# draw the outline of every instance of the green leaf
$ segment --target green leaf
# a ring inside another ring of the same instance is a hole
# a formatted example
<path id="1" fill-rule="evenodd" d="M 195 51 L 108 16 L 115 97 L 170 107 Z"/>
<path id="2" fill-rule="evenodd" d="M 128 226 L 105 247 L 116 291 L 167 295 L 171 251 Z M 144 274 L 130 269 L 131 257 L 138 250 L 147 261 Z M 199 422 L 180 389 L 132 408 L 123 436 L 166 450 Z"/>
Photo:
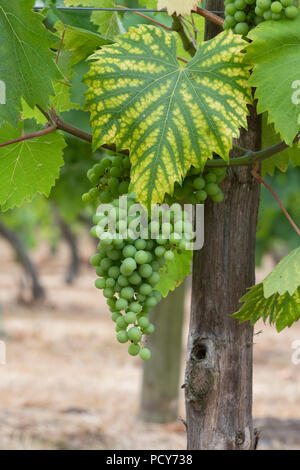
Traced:
<path id="1" fill-rule="evenodd" d="M 207 159 L 215 152 L 227 161 L 232 144 L 232 138 L 239 136 L 240 126 L 246 127 L 247 105 L 251 99 L 251 90 L 246 86 L 250 68 L 244 63 L 244 55 L 240 52 L 245 46 L 244 40 L 231 32 L 224 32 L 200 46 L 194 58 L 184 67 L 179 64 L 176 54 L 176 40 L 173 34 L 169 34 L 153 26 L 141 25 L 137 28 L 131 28 L 127 34 L 118 37 L 117 44 L 106 46 L 91 57 L 95 61 L 85 79 L 89 89 L 86 94 L 86 105 L 91 113 L 91 122 L 94 129 L 94 149 L 105 143 L 116 143 L 118 149 L 129 149 L 132 166 L 131 180 L 139 202 L 149 205 L 163 200 L 165 193 L 172 194 L 175 181 L 181 182 L 191 165 L 203 168 Z"/>
<path id="2" fill-rule="evenodd" d="M 50 96 L 55 95 L 52 83 L 55 79 L 62 79 L 61 75 L 53 59 L 54 55 L 49 49 L 55 37 L 47 31 L 42 23 L 43 16 L 31 11 L 35 0 L 26 0 L 21 2 L 17 0 L 2 0 L 0 4 L 0 80 L 6 84 L 6 104 L 0 104 L 0 124 L 7 121 L 16 126 L 18 121 L 21 108 L 21 100 L 22 96 L 32 109 L 37 103 L 46 110 L 49 104 Z"/>
<path id="3" fill-rule="evenodd" d="M 300 14 L 296 19 L 292 21 L 288 19 L 279 21 L 270 21 L 264 22 L 250 32 L 248 36 L 252 41 L 247 48 L 246 60 L 254 65 L 254 69 L 250 81 L 251 85 L 257 88 L 255 95 L 258 100 L 258 113 L 268 111 L 269 121 L 274 123 L 276 132 L 279 132 L 287 144 L 291 145 L 300 128 Z"/>
<path id="4" fill-rule="evenodd" d="M 102 45 L 111 43 L 111 41 L 103 37 L 99 34 L 86 30 L 77 27 L 66 25 L 58 21 L 55 26 L 59 33 L 64 34 L 63 45 L 64 49 L 72 52 L 70 64 L 73 65 L 84 60 Z"/>
<path id="5" fill-rule="evenodd" d="M 276 267 L 266 278 L 263 282 L 264 296 L 267 298 L 276 293 L 282 295 L 288 292 L 292 296 L 296 290 L 300 285 L 300 246 L 299 246 L 282 259 Z"/>
<path id="6" fill-rule="evenodd" d="M 118 13 L 113 11 L 94 11 L 91 16 L 91 21 L 98 26 L 100 33 L 106 38 L 113 39 L 116 35 L 120 34 L 120 21 L 118 17 Z M 68 6 L 81 6 L 103 8 L 113 8 L 116 6 L 116 2 L 112 0 L 65 0 L 65 4 Z"/>
<path id="7" fill-rule="evenodd" d="M 141 8 L 156 9 L 157 9 L 157 0 L 139 0 L 139 5 Z"/>
<path id="8" fill-rule="evenodd" d="M 295 167 L 300 165 L 300 144 L 298 144 L 288 148 L 282 152 L 271 157 L 267 159 L 262 162 L 262 174 L 263 176 L 267 174 L 273 176 L 276 168 L 277 168 L 282 172 L 286 172 L 290 163 Z M 265 148 L 273 145 L 281 141 L 281 138 L 279 134 L 275 132 L 273 124 L 267 124 L 267 116 L 266 112 L 263 116 L 262 127 L 262 147 Z"/>
<path id="9" fill-rule="evenodd" d="M 59 175 L 59 169 L 63 164 L 62 152 L 65 146 L 65 141 L 60 133 L 56 132 L 36 138 L 9 145 L 0 149 L 0 201 L 1 209 L 5 211 L 15 206 L 20 206 L 24 199 L 31 200 L 37 192 L 48 196 L 52 187 Z M 14 129 L 8 124 L 0 129 L 0 144 L 12 140 L 19 138 L 23 129 L 23 123 L 19 123 L 18 128 Z"/>
<path id="10" fill-rule="evenodd" d="M 169 261 L 162 267 L 160 271 L 161 279 L 155 287 L 155 289 L 160 291 L 163 297 L 167 296 L 170 290 L 175 290 L 191 272 L 191 264 L 193 257 L 193 251 L 185 251 L 181 253 L 183 254 L 174 253 L 175 257 L 173 261 Z"/>
<path id="11" fill-rule="evenodd" d="M 291 297 L 288 292 L 283 295 L 274 294 L 266 299 L 264 296 L 263 282 L 250 289 L 247 293 L 241 300 L 244 304 L 238 312 L 232 315 L 232 317 L 238 319 L 240 323 L 242 323 L 249 320 L 253 326 L 261 317 L 265 323 L 269 319 L 270 324 L 275 324 L 278 332 L 282 331 L 286 327 L 290 327 L 292 324 L 300 319 L 300 286 Z"/>

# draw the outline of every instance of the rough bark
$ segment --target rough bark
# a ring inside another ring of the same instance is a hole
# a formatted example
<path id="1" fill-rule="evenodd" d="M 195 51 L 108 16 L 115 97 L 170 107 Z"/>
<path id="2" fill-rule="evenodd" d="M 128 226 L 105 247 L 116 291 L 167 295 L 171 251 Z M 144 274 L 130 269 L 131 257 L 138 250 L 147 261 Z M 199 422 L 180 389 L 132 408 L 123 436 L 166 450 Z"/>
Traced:
<path id="1" fill-rule="evenodd" d="M 147 346 L 151 349 L 152 355 L 151 359 L 144 364 L 142 389 L 141 394 L 140 417 L 147 422 L 164 423 L 172 421 L 176 419 L 178 415 L 178 407 L 179 387 L 182 352 L 182 336 L 184 313 L 185 287 L 185 282 L 173 292 L 172 292 L 155 307 L 151 313 L 151 321 L 155 324 L 156 328 L 155 332 L 147 340 Z"/>
<path id="2" fill-rule="evenodd" d="M 22 241 L 14 231 L 10 229 L 0 220 L 0 235 L 7 240 L 14 250 L 17 256 L 18 260 L 23 267 L 26 274 L 30 276 L 32 283 L 32 290 L 33 298 L 36 300 L 43 298 L 45 295 L 44 289 L 40 283 L 38 273 L 28 254 L 26 249 Z"/>
<path id="3" fill-rule="evenodd" d="M 251 175 L 249 168 L 240 167 L 229 170 L 227 180 L 222 184 L 225 196 L 224 203 L 216 204 L 210 201 L 205 204 L 205 237 L 204 248 L 194 254 L 192 301 L 185 384 L 186 396 L 188 449 L 236 450 L 241 449 L 252 449 L 256 446 L 252 420 L 252 362 L 253 330 L 249 323 L 241 325 L 229 316 L 239 309 L 239 300 L 249 287 L 255 283 L 255 246 L 257 215 L 259 200 L 259 185 Z M 252 108 L 248 132 L 242 131 L 239 145 L 257 151 L 261 144 L 261 122 Z M 206 7 L 211 10 L 221 10 L 224 2 L 217 0 L 208 0 Z M 218 32 L 218 28 L 210 24 L 206 29 L 206 39 L 210 38 Z"/>

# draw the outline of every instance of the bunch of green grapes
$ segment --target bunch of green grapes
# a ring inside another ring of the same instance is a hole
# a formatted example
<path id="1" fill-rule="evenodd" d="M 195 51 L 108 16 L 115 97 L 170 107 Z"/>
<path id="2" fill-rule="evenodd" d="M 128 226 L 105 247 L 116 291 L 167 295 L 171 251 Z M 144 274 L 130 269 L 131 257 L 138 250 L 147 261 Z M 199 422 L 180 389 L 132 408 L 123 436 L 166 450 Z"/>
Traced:
<path id="1" fill-rule="evenodd" d="M 94 186 L 87 193 L 83 194 L 82 198 L 84 202 L 92 202 L 98 198 L 103 203 L 109 203 L 120 195 L 127 194 L 129 185 L 130 166 L 130 161 L 128 157 L 116 156 L 105 156 L 100 162 L 96 164 L 88 171 L 87 176 L 90 181 Z"/>
<path id="2" fill-rule="evenodd" d="M 298 8 L 298 0 L 225 0 L 225 19 L 223 25 L 224 30 L 231 29 L 236 33 L 245 36 L 249 33 L 248 32 L 260 23 L 269 20 L 279 20 L 283 18 L 293 19 L 297 17 L 299 11 Z"/>
<path id="3" fill-rule="evenodd" d="M 298 6 L 298 0 L 257 0 L 256 3 L 255 13 L 260 22 L 270 20 L 278 20 L 286 18 L 291 19 L 295 19 L 297 16 L 299 11 Z"/>
<path id="4" fill-rule="evenodd" d="M 174 187 L 174 198 L 180 201 L 185 199 L 188 203 L 195 204 L 200 204 L 204 203 L 208 196 L 215 202 L 222 202 L 224 198 L 223 192 L 218 185 L 226 178 L 227 170 L 226 168 L 214 168 L 206 170 L 202 173 L 199 169 L 192 167 L 189 171 L 181 186 L 177 182 Z"/>
<path id="5" fill-rule="evenodd" d="M 95 281 L 96 288 L 103 290 L 103 294 L 107 299 L 107 303 L 112 314 L 112 319 L 116 324 L 117 340 L 121 343 L 129 343 L 128 350 L 129 354 L 134 356 L 139 355 L 141 359 L 148 360 L 151 355 L 150 350 L 143 345 L 143 335 L 148 335 L 154 332 L 154 326 L 149 320 L 149 312 L 162 298 L 160 292 L 155 289 L 160 280 L 160 271 L 167 261 L 173 261 L 175 251 L 181 252 L 187 248 L 187 242 L 193 238 L 192 225 L 187 219 L 187 214 L 182 215 L 181 207 L 177 204 L 180 209 L 180 217 L 175 219 L 173 210 L 165 209 L 165 218 L 151 221 L 146 225 L 147 237 L 151 236 L 153 238 L 138 238 L 131 236 L 130 225 L 133 221 L 127 214 L 130 207 L 136 203 L 134 195 L 128 195 L 126 213 L 120 206 L 119 200 L 113 200 L 111 212 L 114 206 L 117 214 L 116 232 L 114 236 L 107 228 L 105 214 L 95 214 L 93 221 L 95 225 L 91 230 L 91 235 L 96 238 L 100 238 L 98 246 L 98 253 L 91 257 L 90 262 L 96 269 L 96 273 L 99 277 Z M 124 238 L 124 222 L 129 229 Z M 171 222 L 162 222 L 167 218 Z"/>

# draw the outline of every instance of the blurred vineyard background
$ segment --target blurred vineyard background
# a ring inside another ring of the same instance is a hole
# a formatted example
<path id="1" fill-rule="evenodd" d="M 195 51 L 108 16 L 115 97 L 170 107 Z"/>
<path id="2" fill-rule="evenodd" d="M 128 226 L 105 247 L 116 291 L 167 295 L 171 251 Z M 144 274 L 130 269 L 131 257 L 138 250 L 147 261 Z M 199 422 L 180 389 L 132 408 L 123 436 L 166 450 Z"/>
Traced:
<path id="1" fill-rule="evenodd" d="M 49 199 L 39 196 L 19 208 L 0 214 L 0 337 L 7 345 L 7 364 L 0 367 L 0 449 L 185 449 L 184 408 L 184 391 L 180 388 L 178 410 L 175 396 L 176 417 L 157 416 L 158 409 L 145 411 L 146 404 L 142 394 L 153 392 L 143 382 L 143 365 L 138 358 L 129 357 L 125 347 L 116 342 L 114 328 L 102 294 L 94 288 L 95 271 L 89 265 L 89 257 L 95 252 L 95 243 L 89 236 L 94 207 L 82 204 L 81 195 L 91 187 L 85 175 L 90 167 L 104 155 L 100 152 L 92 154 L 90 145 L 66 135 L 67 145 L 64 155 L 65 163 L 56 186 L 52 191 Z M 300 366 L 292 363 L 292 343 L 300 338 L 300 324 L 278 335 L 274 328 L 257 323 L 255 329 L 254 398 L 254 414 L 257 428 L 261 429 L 260 449 L 300 449 Z M 299 244 L 297 236 L 270 193 L 262 186 L 257 236 L 257 281 L 263 279 L 279 260 Z M 284 174 L 274 167 L 274 177 L 265 177 L 296 222 L 300 222 L 300 168 L 290 169 Z M 185 291 L 183 327 L 173 346 L 178 352 L 181 367 L 180 384 L 184 383 L 183 370 L 190 301 L 190 290 L 188 282 Z M 76 72 L 72 79 L 71 99 L 79 106 L 83 105 L 85 87 L 80 81 L 89 67 L 84 61 L 76 66 Z M 90 132 L 88 114 L 77 109 L 63 113 L 62 118 Z M 125 13 L 122 18 L 124 28 L 141 21 L 141 17 Z M 264 122 L 263 146 L 272 144 L 275 136 Z M 146 374 L 155 374 L 154 356 L 147 366 Z M 168 315 L 172 319 L 172 313 L 166 305 L 159 313 Z M 26 133 L 30 132 L 33 121 L 26 119 Z M 80 21 L 89 21 L 90 13 L 82 14 Z M 135 7 L 138 3 L 123 1 L 123 5 Z M 175 340 L 169 337 L 163 341 L 171 344 Z M 151 423 L 151 416 L 157 421 L 166 421 L 162 423 Z M 198 27 L 203 30 L 203 21 Z M 50 14 L 48 20 L 54 22 Z M 168 388 L 168 383 L 161 386 Z"/>

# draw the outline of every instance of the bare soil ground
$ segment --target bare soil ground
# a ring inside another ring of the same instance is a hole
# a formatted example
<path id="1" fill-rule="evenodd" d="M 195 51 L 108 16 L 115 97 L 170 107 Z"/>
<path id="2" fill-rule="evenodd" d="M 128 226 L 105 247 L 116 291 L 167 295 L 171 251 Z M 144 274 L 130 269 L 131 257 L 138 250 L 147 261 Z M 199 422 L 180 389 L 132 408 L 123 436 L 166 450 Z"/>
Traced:
<path id="1" fill-rule="evenodd" d="M 21 268 L 16 264 L 12 251 L 4 242 L 0 241 L 0 329 L 6 334 L 2 338 L 7 344 L 7 364 L 0 367 L 0 449 L 185 449 L 185 427 L 179 422 L 163 425 L 145 424 L 138 420 L 139 399 L 142 365 L 138 358 L 129 358 L 125 347 L 117 343 L 109 314 L 101 294 L 93 287 L 94 273 L 88 266 L 88 252 L 83 259 L 82 273 L 72 286 L 65 285 L 63 281 L 67 258 L 67 253 L 64 247 L 53 257 L 49 255 L 47 247 L 43 247 L 34 256 L 47 292 L 47 299 L 39 304 L 25 305 L 17 301 L 20 291 Z M 295 351 L 292 347 L 293 341 L 300 340 L 300 324 L 278 335 L 273 328 L 260 324 L 255 327 L 254 412 L 257 427 L 261 429 L 260 449 L 300 449 L 300 365 L 293 364 L 292 355 Z M 179 416 L 184 417 L 184 397 L 181 391 Z M 267 262 L 265 271 L 270 268 Z"/>

